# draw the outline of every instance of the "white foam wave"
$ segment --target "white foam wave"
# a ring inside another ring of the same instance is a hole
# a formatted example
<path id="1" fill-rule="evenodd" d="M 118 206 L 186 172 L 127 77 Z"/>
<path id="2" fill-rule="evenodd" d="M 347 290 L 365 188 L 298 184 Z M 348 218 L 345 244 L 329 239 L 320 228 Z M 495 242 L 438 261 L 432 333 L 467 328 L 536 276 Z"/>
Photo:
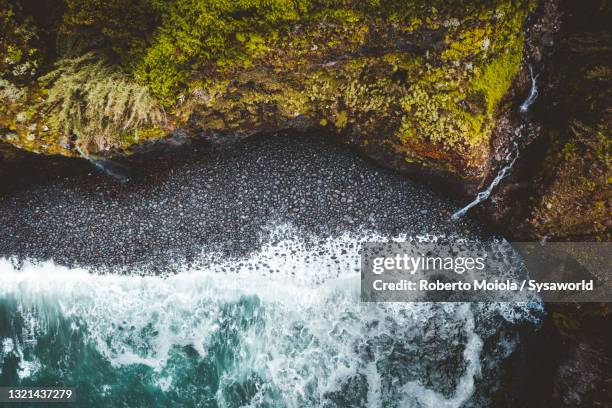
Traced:
<path id="1" fill-rule="evenodd" d="M 175 346 L 190 346 L 205 358 L 216 338 L 232 335 L 236 337 L 230 367 L 225 370 L 219 380 L 219 389 L 244 381 L 247 375 L 254 372 L 265 381 L 251 401 L 252 406 L 265 402 L 272 390 L 280 390 L 285 406 L 315 405 L 337 391 L 357 375 L 363 375 L 368 385 L 366 399 L 368 406 L 382 406 L 382 376 L 378 362 L 390 357 L 391 349 L 371 344 L 385 344 L 387 338 L 399 343 L 408 341 L 434 319 L 449 319 L 458 322 L 467 340 L 462 357 L 466 366 L 451 398 L 427 387 L 417 380 L 399 383 L 397 389 L 408 406 L 460 407 L 473 393 L 475 378 L 479 377 L 482 340 L 475 331 L 474 304 L 365 304 L 359 302 L 359 242 L 388 239 L 365 233 L 359 236 L 345 235 L 324 240 L 313 246 L 288 237 L 266 245 L 259 252 L 245 259 L 220 262 L 203 255 L 201 265 L 171 276 L 102 275 L 78 268 L 71 269 L 48 262 L 36 264 L 28 263 L 18 269 L 8 260 L 0 258 L 0 299 L 15 299 L 27 320 L 22 337 L 33 342 L 60 316 L 71 321 L 73 331 L 82 330 L 108 360 L 116 367 L 142 363 L 158 372 L 158 384 L 165 390 L 172 388 L 173 370 L 167 363 Z M 516 309 L 499 304 L 483 306 L 480 313 Z M 217 392 L 217 403 L 221 406 L 230 406 L 223 393 Z M 525 318 L 507 312 L 507 319 Z M 456 335 L 450 331 L 439 333 L 442 337 Z M 24 361 L 24 370 L 37 363 Z M 243 316 L 249 316 L 248 323 L 240 323 Z M 287 229 L 280 228 L 279 233 L 286 237 Z M 8 339 L 3 339 L 3 348 L 8 349 Z"/>

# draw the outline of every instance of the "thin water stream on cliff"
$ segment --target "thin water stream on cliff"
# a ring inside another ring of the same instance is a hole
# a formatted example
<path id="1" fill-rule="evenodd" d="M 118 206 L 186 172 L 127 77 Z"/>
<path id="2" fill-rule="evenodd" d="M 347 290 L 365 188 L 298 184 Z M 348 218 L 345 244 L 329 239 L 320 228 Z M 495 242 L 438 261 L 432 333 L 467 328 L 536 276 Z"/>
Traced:
<path id="1" fill-rule="evenodd" d="M 122 183 L 125 183 L 129 181 L 129 168 L 115 161 L 104 159 L 99 159 L 95 158 L 90 155 L 85 153 L 79 146 L 75 146 L 75 148 L 81 157 L 86 160 L 93 165 L 96 169 L 110 177 Z"/>
<path id="2" fill-rule="evenodd" d="M 465 216 L 470 209 L 481 203 L 489 198 L 494 190 L 505 177 L 507 177 L 517 161 L 520 155 L 520 151 L 518 143 L 515 141 L 512 145 L 510 152 L 506 155 L 504 164 L 490 183 L 487 188 L 476 195 L 475 199 L 462 208 L 453 213 L 451 218 L 454 222 Z M 528 67 L 530 75 L 531 83 L 530 91 L 528 95 L 519 107 L 519 111 L 524 114 L 528 112 L 538 96 L 537 79 L 540 74 L 534 74 L 533 67 L 530 63 Z"/>
<path id="3" fill-rule="evenodd" d="M 507 164 L 503 166 L 489 185 L 484 191 L 478 193 L 475 199 L 464 207 L 454 212 L 451 218 L 454 222 L 463 217 L 472 208 L 489 198 L 494 189 L 509 173 L 518 159 L 519 157 L 519 150 L 518 145 L 514 142 L 513 149 L 507 155 L 505 159 Z"/>

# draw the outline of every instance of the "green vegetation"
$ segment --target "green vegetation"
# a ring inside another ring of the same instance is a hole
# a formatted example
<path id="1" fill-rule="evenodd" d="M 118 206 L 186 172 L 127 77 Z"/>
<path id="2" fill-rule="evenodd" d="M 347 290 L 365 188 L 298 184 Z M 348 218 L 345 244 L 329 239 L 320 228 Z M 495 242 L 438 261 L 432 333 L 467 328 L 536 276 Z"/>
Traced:
<path id="1" fill-rule="evenodd" d="M 473 13 L 467 21 L 446 20 L 442 24 L 450 27 L 445 35 L 445 44 L 449 45 L 432 61 L 418 61 L 417 65 L 419 72 L 418 79 L 410 86 L 409 91 L 402 99 L 402 107 L 408 113 L 398 133 L 403 144 L 412 144 L 427 141 L 441 145 L 441 149 L 458 151 L 473 161 L 480 161 L 480 156 L 469 154 L 477 151 L 480 144 L 486 143 L 495 123 L 494 118 L 497 108 L 510 87 L 522 63 L 523 23 L 526 16 L 527 8 L 506 3 L 493 10 L 483 10 Z"/>
<path id="2" fill-rule="evenodd" d="M 265 50 L 263 35 L 272 35 L 274 30 L 288 23 L 300 20 L 300 15 L 309 9 L 308 1 L 278 0 L 265 1 L 255 0 L 229 1 L 209 0 L 179 0 L 168 4 L 162 17 L 163 23 L 155 35 L 153 43 L 136 69 L 135 75 L 149 85 L 155 94 L 169 105 L 186 85 L 189 77 L 193 72 L 212 64 L 222 65 L 246 62 L 250 56 L 256 55 Z"/>
<path id="3" fill-rule="evenodd" d="M 59 23 L 58 39 L 62 42 L 62 52 L 72 57 L 92 51 L 105 52 L 111 59 L 125 67 L 131 67 L 141 58 L 149 44 L 149 39 L 159 23 L 160 14 L 155 1 L 145 0 L 105 0 L 101 1 L 83 0 L 65 0 L 65 10 Z"/>
<path id="4" fill-rule="evenodd" d="M 2 0 L 3 30 L 16 33 L 0 43 L 0 56 L 12 66 L 1 66 L 0 97 L 7 101 L 0 114 L 0 137 L 29 150 L 67 153 L 68 140 L 75 136 L 79 145 L 95 150 L 114 148 L 124 149 L 146 137 L 157 137 L 189 121 L 191 129 L 218 134 L 243 134 L 290 127 L 322 127 L 371 150 L 391 149 L 407 161 L 455 173 L 462 177 L 479 177 L 483 172 L 488 143 L 498 109 L 519 70 L 522 58 L 524 22 L 533 2 L 504 0 L 485 3 L 467 0 L 445 1 L 403 1 L 259 0 L 145 0 L 131 1 L 50 0 L 45 3 L 56 22 L 29 16 L 30 0 L 21 7 L 16 1 Z M 20 81 L 7 71 L 27 63 L 38 69 Z"/>
<path id="5" fill-rule="evenodd" d="M 75 155 L 74 144 L 93 153 L 103 150 L 129 151 L 132 145 L 164 136 L 179 127 L 190 133 L 232 137 L 289 128 L 316 128 L 359 146 L 367 153 L 476 183 L 487 173 L 492 136 L 501 114 L 508 111 L 510 91 L 523 63 L 525 23 L 537 0 L 452 1 L 354 0 L 95 0 L 0 0 L 0 139 L 29 151 Z M 609 137 L 609 96 L 611 69 L 608 63 L 610 33 L 577 36 L 565 46 L 574 69 L 561 60 L 557 82 L 564 84 L 562 109 L 569 125 L 549 131 L 550 143 L 538 182 L 541 186 L 532 224 L 561 236 L 571 231 L 605 231 L 609 208 L 607 194 L 610 183 L 607 141 Z M 580 212 L 571 225 L 564 217 L 569 211 Z"/>
<path id="6" fill-rule="evenodd" d="M 94 54 L 89 53 L 77 58 L 59 61 L 57 68 L 39 80 L 46 86 L 46 96 L 41 104 L 43 112 L 48 116 L 47 122 L 50 127 L 63 134 L 77 137 L 78 143 L 85 147 L 93 143 L 98 149 L 102 150 L 117 143 L 122 136 L 133 132 L 137 134 L 140 129 L 161 126 L 164 122 L 164 114 L 158 103 L 150 94 L 147 88 L 132 81 L 124 75 L 115 71 Z"/>
<path id="7" fill-rule="evenodd" d="M 21 8 L 18 2 L 14 3 L 7 0 L 0 0 L 0 78 L 4 81 L 10 80 L 18 82 L 20 84 L 36 75 L 39 67 L 40 52 L 37 46 L 38 37 L 31 17 L 21 16 Z"/>
<path id="8" fill-rule="evenodd" d="M 14 84 L 4 79 L 0 79 L 0 101 L 5 104 L 15 103 L 21 100 L 24 96 L 24 91 L 18 87 Z"/>

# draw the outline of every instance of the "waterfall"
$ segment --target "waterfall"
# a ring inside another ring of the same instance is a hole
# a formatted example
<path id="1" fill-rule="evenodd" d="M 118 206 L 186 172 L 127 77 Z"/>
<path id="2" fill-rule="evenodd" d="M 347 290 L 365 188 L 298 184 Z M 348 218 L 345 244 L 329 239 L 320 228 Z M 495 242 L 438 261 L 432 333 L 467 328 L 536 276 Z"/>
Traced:
<path id="1" fill-rule="evenodd" d="M 123 165 L 114 161 L 103 159 L 95 159 L 83 151 L 79 146 L 75 146 L 76 149 L 80 156 L 88 161 L 97 169 L 103 173 L 116 180 L 122 183 L 125 183 L 129 181 L 128 175 L 130 171 L 130 169 Z"/>
<path id="2" fill-rule="evenodd" d="M 524 113 L 528 112 L 529 108 L 534 102 L 538 95 L 538 93 L 536 81 L 539 75 L 534 75 L 533 68 L 531 64 L 528 65 L 531 78 L 531 87 L 530 92 L 528 96 L 523 103 L 519 107 L 520 112 Z"/>
<path id="3" fill-rule="evenodd" d="M 519 157 L 519 151 L 518 146 L 515 141 L 513 144 L 514 148 L 506 157 L 505 159 L 508 164 L 502 168 L 485 191 L 479 192 L 474 200 L 464 207 L 457 211 L 452 215 L 451 219 L 455 221 L 459 219 L 463 216 L 473 207 L 489 198 L 494 188 L 500 183 L 502 179 L 506 177 Z M 531 64 L 528 65 L 531 79 L 531 87 L 529 95 L 519 107 L 520 112 L 525 113 L 527 112 L 538 96 L 537 81 L 539 74 L 534 75 L 533 68 Z"/>
<path id="4" fill-rule="evenodd" d="M 485 191 L 479 192 L 474 200 L 464 207 L 454 213 L 451 218 L 453 221 L 459 220 L 463 216 L 473 207 L 489 198 L 494 188 L 500 183 L 502 179 L 506 177 L 519 157 L 519 151 L 518 146 L 515 141 L 513 144 L 514 148 L 506 157 L 506 161 L 508 164 L 501 169 Z"/>

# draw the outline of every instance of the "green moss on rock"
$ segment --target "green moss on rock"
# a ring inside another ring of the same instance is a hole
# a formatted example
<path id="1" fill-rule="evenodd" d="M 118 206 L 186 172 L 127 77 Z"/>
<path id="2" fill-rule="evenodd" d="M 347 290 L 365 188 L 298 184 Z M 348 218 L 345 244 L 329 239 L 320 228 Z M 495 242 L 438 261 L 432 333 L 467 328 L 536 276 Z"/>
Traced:
<path id="1" fill-rule="evenodd" d="M 186 85 L 192 72 L 211 64 L 226 65 L 241 64 L 266 50 L 265 37 L 274 36 L 274 30 L 291 22 L 299 21 L 301 14 L 307 11 L 310 5 L 308 1 L 276 0 L 263 2 L 258 0 L 229 1 L 211 0 L 207 1 L 193 0 L 180 0 L 168 3 L 162 16 L 163 23 L 156 33 L 152 44 L 146 51 L 142 62 L 137 66 L 135 74 L 145 83 L 167 104 L 171 104 Z"/>
<path id="2" fill-rule="evenodd" d="M 524 22 L 533 2 L 502 0 L 484 3 L 473 1 L 408 1 L 252 0 L 229 1 L 221 0 L 154 0 L 93 2 L 70 0 L 58 26 L 64 49 L 59 49 L 60 58 L 66 61 L 93 51 L 108 74 L 126 89 L 147 88 L 166 113 L 166 123 L 147 120 L 134 127 L 120 123 L 131 116 L 95 114 L 87 107 L 105 108 L 113 92 L 101 93 L 94 83 L 82 80 L 86 92 L 74 92 L 65 98 L 52 98 L 54 84 L 35 81 L 18 89 L 29 96 L 6 111 L 0 127 L 14 133 L 25 148 L 37 149 L 24 142 L 30 131 L 13 121 L 24 109 L 36 124 L 35 140 L 42 140 L 40 128 L 47 127 L 45 143 L 65 144 L 68 138 L 76 135 L 78 142 L 88 144 L 97 128 L 103 140 L 96 143 L 100 148 L 124 148 L 141 140 L 140 134 L 154 134 L 190 123 L 190 128 L 218 135 L 247 135 L 258 131 L 297 127 L 321 127 L 374 153 L 391 152 L 402 160 L 451 173 L 461 178 L 480 179 L 484 174 L 489 142 L 498 109 L 519 69 L 522 57 Z M 0 92 L 15 91 L 10 86 L 0 82 Z M 134 102 L 126 101 L 128 112 Z M 63 82 L 62 74 L 53 80 Z M 49 61 L 47 70 L 55 69 Z"/>
<path id="3" fill-rule="evenodd" d="M 464 159 L 461 165 L 474 168 L 482 161 L 490 135 L 495 124 L 495 114 L 500 102 L 507 93 L 521 65 L 523 44 L 523 25 L 527 9 L 507 3 L 492 10 L 485 9 L 470 15 L 469 19 L 462 22 L 457 19 L 445 19 L 441 24 L 448 27 L 441 46 L 443 50 L 439 54 L 413 65 L 417 68 L 416 81 L 410 85 L 408 94 L 402 98 L 402 106 L 407 113 L 399 131 L 400 141 L 405 145 L 431 143 L 439 146 L 440 150 L 452 155 L 459 155 Z M 441 152 L 433 150 L 433 154 L 440 156 Z"/>
<path id="4" fill-rule="evenodd" d="M 7 0 L 0 0 L 0 76 L 3 81 L 13 81 L 21 84 L 35 76 L 37 74 L 40 63 L 40 54 L 37 30 L 31 17 L 24 15 L 20 3 Z"/>

